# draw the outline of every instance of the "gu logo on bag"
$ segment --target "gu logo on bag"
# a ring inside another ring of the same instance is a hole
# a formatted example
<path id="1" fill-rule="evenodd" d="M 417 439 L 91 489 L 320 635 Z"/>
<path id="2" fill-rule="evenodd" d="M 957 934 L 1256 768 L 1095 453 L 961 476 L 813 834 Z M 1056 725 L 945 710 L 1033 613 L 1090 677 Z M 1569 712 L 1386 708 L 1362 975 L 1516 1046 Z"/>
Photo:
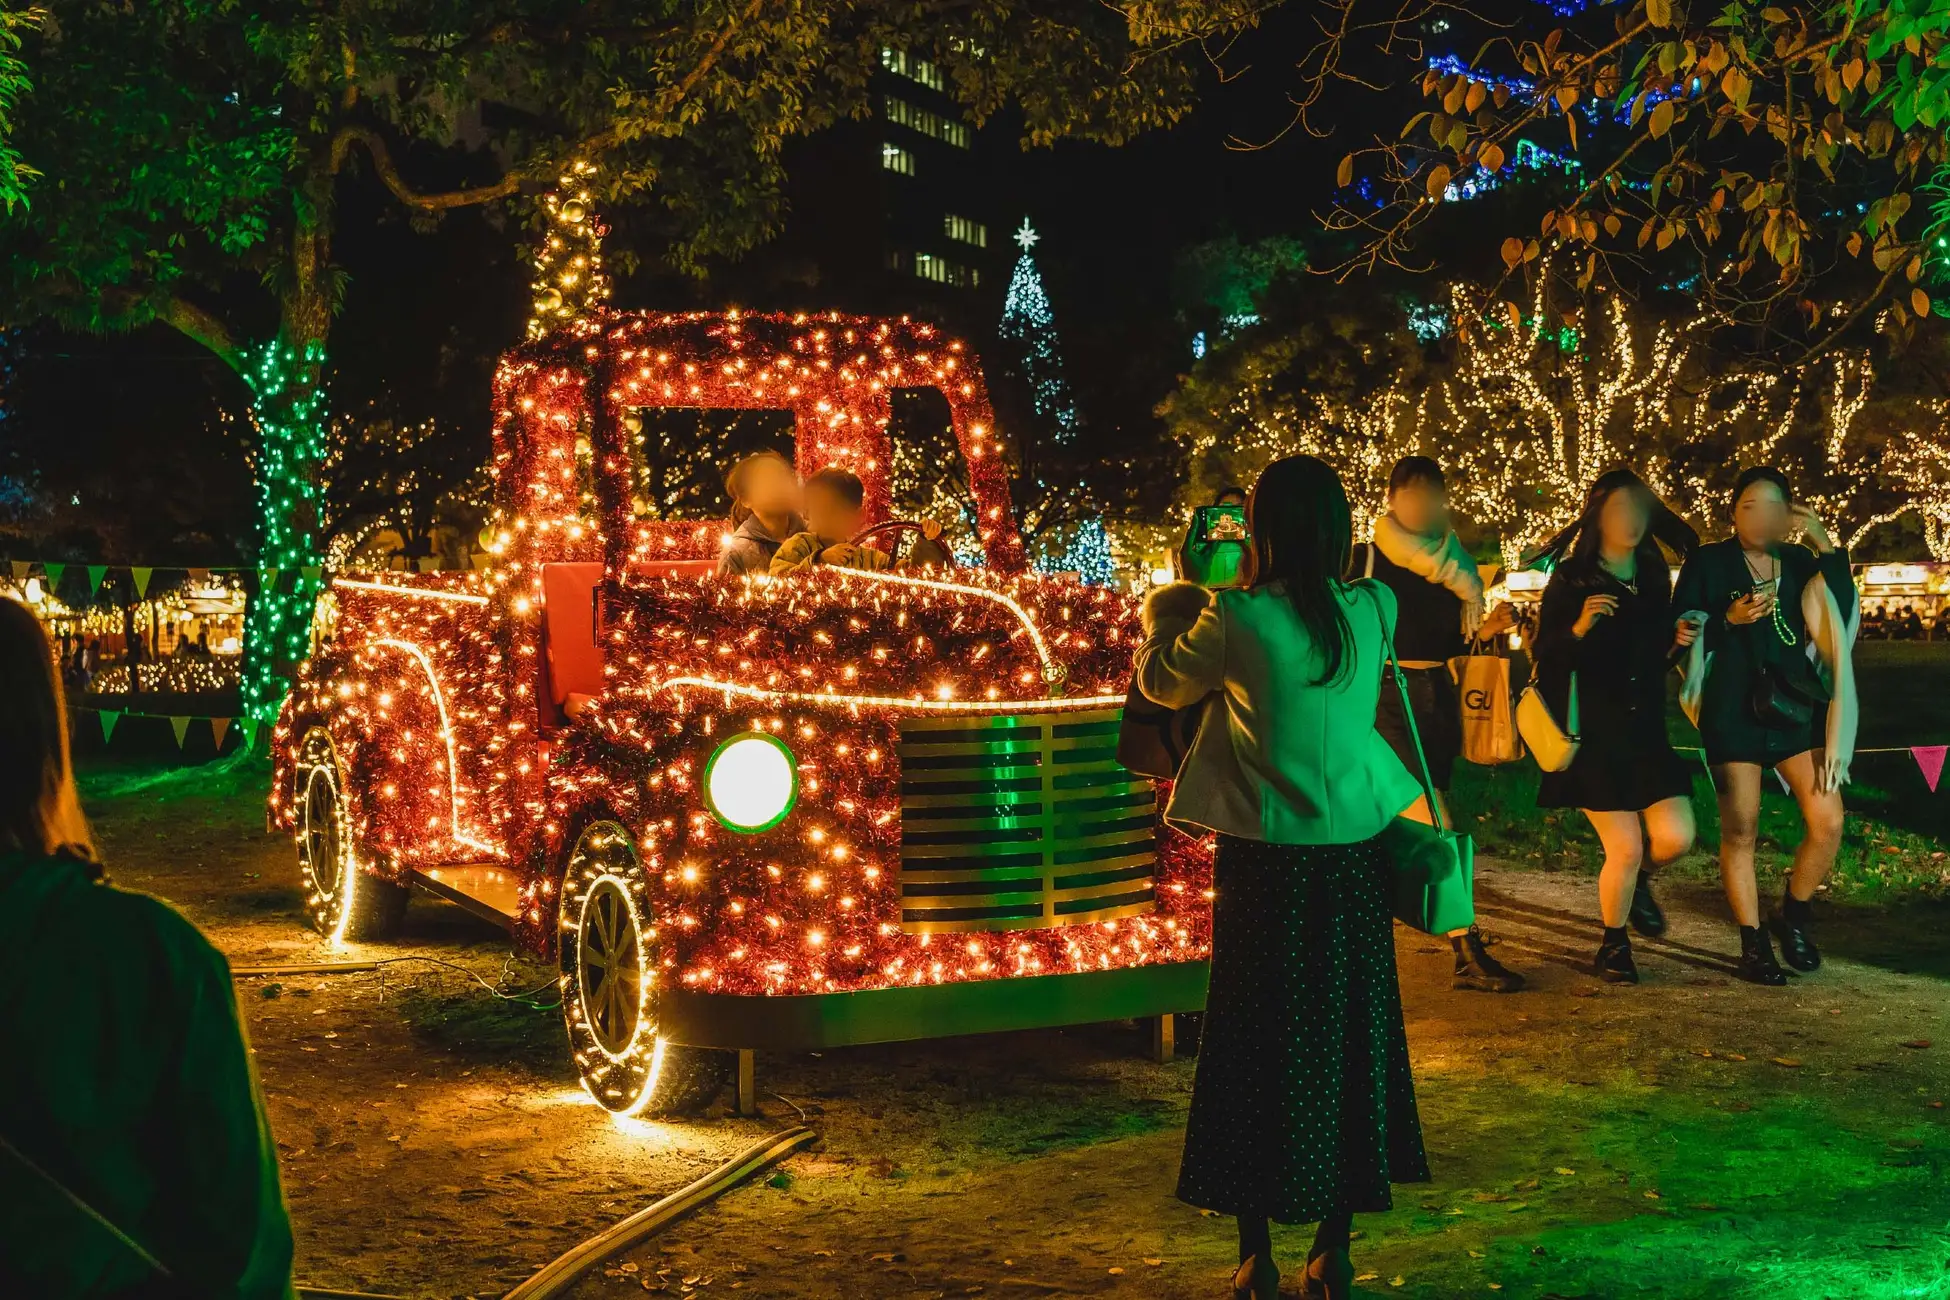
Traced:
<path id="1" fill-rule="evenodd" d="M 1461 757 L 1471 762 L 1490 766 L 1523 758 L 1524 748 L 1516 727 L 1508 658 L 1493 654 L 1474 654 L 1451 659 L 1448 666 L 1457 684 L 1462 738 Z"/>

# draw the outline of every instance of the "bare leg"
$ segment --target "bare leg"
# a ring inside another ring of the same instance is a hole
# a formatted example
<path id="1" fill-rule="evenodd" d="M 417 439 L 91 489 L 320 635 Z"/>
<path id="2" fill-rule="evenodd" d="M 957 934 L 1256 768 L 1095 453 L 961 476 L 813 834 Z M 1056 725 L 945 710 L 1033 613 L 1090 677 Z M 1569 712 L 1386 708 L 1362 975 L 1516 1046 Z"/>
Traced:
<path id="1" fill-rule="evenodd" d="M 1649 840 L 1648 867 L 1654 871 L 1685 855 L 1694 845 L 1696 833 L 1695 819 L 1691 799 L 1685 796 L 1673 796 L 1644 810 L 1643 817 Z"/>
<path id="2" fill-rule="evenodd" d="M 1719 857 L 1724 889 L 1736 924 L 1749 929 L 1760 926 L 1760 916 L 1753 862 L 1759 816 L 1761 767 L 1751 763 L 1726 763 L 1713 767 L 1721 824 Z"/>
<path id="3" fill-rule="evenodd" d="M 1839 850 L 1843 827 L 1843 803 L 1839 791 L 1816 791 L 1815 774 L 1820 750 L 1793 756 L 1777 766 L 1797 802 L 1804 824 L 1804 834 L 1794 854 L 1788 889 L 1793 898 L 1805 902 L 1811 898 L 1832 869 Z"/>
<path id="4" fill-rule="evenodd" d="M 1602 923 L 1607 928 L 1625 927 L 1635 886 L 1642 863 L 1643 832 L 1639 814 L 1627 811 L 1599 811 L 1583 810 L 1599 836 L 1605 854 L 1599 880 L 1599 901 Z"/>

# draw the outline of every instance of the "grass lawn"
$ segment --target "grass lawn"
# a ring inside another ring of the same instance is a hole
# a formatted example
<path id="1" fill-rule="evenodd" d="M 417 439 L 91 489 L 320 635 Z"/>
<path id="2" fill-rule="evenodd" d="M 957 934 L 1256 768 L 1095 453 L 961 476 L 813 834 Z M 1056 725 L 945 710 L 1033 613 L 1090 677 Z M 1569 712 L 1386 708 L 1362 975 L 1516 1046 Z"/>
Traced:
<path id="1" fill-rule="evenodd" d="M 1950 862 L 1941 843 L 1950 829 L 1950 784 L 1931 793 L 1907 745 L 1950 744 L 1950 643 L 1867 642 L 1857 648 L 1857 673 L 1863 712 L 1859 749 L 1897 751 L 1858 753 L 1844 797 L 1848 813 L 1842 849 L 1829 888 L 1833 896 L 1872 900 L 1950 896 Z M 1494 768 L 1458 764 L 1451 798 L 1459 817 L 1471 820 L 1480 849 L 1499 858 L 1544 869 L 1596 873 L 1602 855 L 1589 823 L 1574 810 L 1539 810 L 1535 804 L 1538 770 L 1527 760 Z M 1764 883 L 1772 866 L 1785 866 L 1801 831 L 1793 801 L 1770 779 L 1764 786 L 1759 855 Z M 1703 766 L 1695 780 L 1695 808 L 1699 821 L 1699 850 L 1672 868 L 1677 874 L 1717 879 L 1718 816 L 1710 780 Z M 1698 746 L 1698 736 L 1674 701 L 1670 714 L 1671 734 L 1676 746 Z M 1513 683 L 1520 684 L 1525 667 L 1520 659 L 1512 664 Z"/>

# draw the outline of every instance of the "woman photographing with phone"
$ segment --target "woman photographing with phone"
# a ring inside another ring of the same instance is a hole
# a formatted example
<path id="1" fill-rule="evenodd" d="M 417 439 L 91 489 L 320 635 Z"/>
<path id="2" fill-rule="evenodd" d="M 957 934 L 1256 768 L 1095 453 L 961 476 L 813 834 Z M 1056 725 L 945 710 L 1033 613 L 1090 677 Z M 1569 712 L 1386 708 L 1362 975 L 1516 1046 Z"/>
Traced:
<path id="1" fill-rule="evenodd" d="M 1379 837 L 1423 792 L 1374 724 L 1397 602 L 1378 582 L 1344 582 L 1353 531 L 1349 501 L 1334 469 L 1303 454 L 1274 461 L 1259 477 L 1246 508 L 1251 538 L 1242 587 L 1210 593 L 1187 582 L 1160 587 L 1146 601 L 1134 681 L 1145 698 L 1170 708 L 1201 707 L 1201 723 L 1172 788 L 1166 819 L 1195 834 L 1217 833 L 1210 984 L 1177 1195 L 1189 1204 L 1238 1218 L 1240 1263 L 1232 1287 L 1239 1300 L 1276 1300 L 1280 1290 L 1268 1223 L 1318 1223 L 1301 1293 L 1317 1300 L 1345 1300 L 1354 1287 L 1349 1245 L 1353 1215 L 1390 1209 L 1390 1183 L 1429 1180 L 1402 1019 L 1389 896 L 1390 864 Z"/>
<path id="2" fill-rule="evenodd" d="M 1716 787 L 1721 823 L 1720 865 L 1728 900 L 1742 938 L 1740 974 L 1755 983 L 1778 986 L 1788 982 L 1762 926 L 1754 863 L 1763 767 L 1778 771 L 1799 806 L 1805 829 L 1786 884 L 1778 927 L 1783 956 L 1796 971 L 1813 971 L 1822 960 L 1811 933 L 1811 899 L 1833 866 L 1844 825 L 1841 795 L 1854 751 L 1857 717 L 1851 654 L 1858 612 L 1848 558 L 1810 508 L 1794 500 L 1785 475 L 1771 467 L 1750 467 L 1739 475 L 1732 494 L 1733 537 L 1700 547 L 1684 567 L 1673 596 L 1675 609 L 1706 616 L 1705 633 L 1691 650 L 1683 699 L 1696 704 L 1696 719 Z M 1817 673 L 1810 651 L 1818 654 L 1828 680 Z M 1788 542 L 1797 529 L 1809 545 Z"/>
<path id="3" fill-rule="evenodd" d="M 1692 768 L 1672 748 L 1665 729 L 1666 677 L 1699 633 L 1697 621 L 1675 620 L 1663 541 L 1683 560 L 1698 543 L 1693 529 L 1668 511 L 1634 471 L 1619 468 L 1601 475 L 1589 490 L 1580 518 L 1544 547 L 1555 563 L 1544 593 L 1534 649 L 1539 689 L 1556 718 L 1569 717 L 1572 692 L 1578 693 L 1580 746 L 1568 769 L 1543 774 L 1538 803 L 1543 808 L 1577 807 L 1595 828 L 1605 851 L 1598 887 L 1603 931 L 1594 971 L 1607 982 L 1638 983 L 1627 927 L 1628 920 L 1649 937 L 1664 933 L 1664 917 L 1649 888 L 1645 856 L 1655 870 L 1683 856 L 1693 845 Z"/>

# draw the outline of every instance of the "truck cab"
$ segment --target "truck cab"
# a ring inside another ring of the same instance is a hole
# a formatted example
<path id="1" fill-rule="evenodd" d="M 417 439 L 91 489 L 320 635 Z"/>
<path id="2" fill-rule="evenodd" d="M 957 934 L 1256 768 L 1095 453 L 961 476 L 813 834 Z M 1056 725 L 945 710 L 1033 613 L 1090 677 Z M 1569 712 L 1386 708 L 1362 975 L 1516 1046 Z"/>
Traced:
<path id="1" fill-rule="evenodd" d="M 321 639 L 275 729 L 271 817 L 296 839 L 313 923 L 335 939 L 383 938 L 417 887 L 506 925 L 523 948 L 559 963 L 568 1044 L 590 1097 L 618 1114 L 680 1114 L 712 1099 L 738 1054 L 1162 1015 L 1202 1006 L 1210 933 L 1210 847 L 1164 826 L 1158 790 L 1117 765 L 1115 738 L 1140 624 L 1133 596 L 1030 570 L 1009 503 L 1007 468 L 979 367 L 963 346 L 920 321 L 829 315 L 613 312 L 510 351 L 499 366 L 493 467 L 498 517 L 486 568 L 466 575 L 337 575 L 320 607 Z M 891 398 L 912 387 L 941 393 L 962 462 L 974 563 L 870 572 L 821 567 L 800 574 L 719 576 L 724 518 L 671 518 L 641 480 L 644 419 L 671 408 L 785 412 L 800 474 L 838 465 L 860 476 L 879 545 L 905 531 L 893 513 Z"/>

